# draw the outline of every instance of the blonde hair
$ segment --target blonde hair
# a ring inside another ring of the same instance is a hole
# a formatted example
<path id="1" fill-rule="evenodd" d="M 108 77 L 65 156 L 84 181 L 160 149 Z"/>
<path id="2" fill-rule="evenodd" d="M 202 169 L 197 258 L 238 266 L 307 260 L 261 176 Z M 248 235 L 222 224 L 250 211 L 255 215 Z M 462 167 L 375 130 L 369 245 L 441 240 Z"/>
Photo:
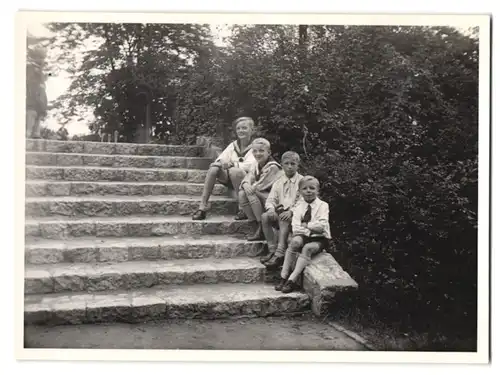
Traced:
<path id="1" fill-rule="evenodd" d="M 233 130 L 236 130 L 236 126 L 240 123 L 243 122 L 247 122 L 253 131 L 255 130 L 255 124 L 252 118 L 250 117 L 240 117 L 235 120 L 234 120 L 232 124 Z"/>
<path id="2" fill-rule="evenodd" d="M 308 175 L 302 178 L 299 183 L 299 189 L 302 189 L 305 184 L 309 182 L 313 182 L 318 190 L 320 189 L 320 184 L 318 179 L 312 176 Z"/>
<path id="3" fill-rule="evenodd" d="M 290 159 L 297 162 L 298 163 L 300 163 L 300 157 L 298 153 L 293 151 L 287 151 L 282 155 L 281 160 L 282 164 L 286 159 Z"/>
<path id="4" fill-rule="evenodd" d="M 263 138 L 257 138 L 253 140 L 252 144 L 252 148 L 258 145 L 262 145 L 268 149 L 270 152 L 271 150 L 271 145 L 269 141 L 267 139 Z"/>

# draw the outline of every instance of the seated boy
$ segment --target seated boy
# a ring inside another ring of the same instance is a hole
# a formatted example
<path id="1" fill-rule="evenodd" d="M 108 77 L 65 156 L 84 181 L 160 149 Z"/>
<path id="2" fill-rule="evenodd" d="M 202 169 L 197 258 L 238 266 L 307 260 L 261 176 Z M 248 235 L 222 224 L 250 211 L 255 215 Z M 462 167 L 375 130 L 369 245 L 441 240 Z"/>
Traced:
<path id="1" fill-rule="evenodd" d="M 280 267 L 283 262 L 287 243 L 287 239 L 291 229 L 292 209 L 295 205 L 300 197 L 299 188 L 299 183 L 303 176 L 297 172 L 299 167 L 300 157 L 296 152 L 288 151 L 282 155 L 281 164 L 285 174 L 275 182 L 266 201 L 265 207 L 266 211 L 262 216 L 262 225 L 265 238 L 266 238 L 269 254 L 260 260 L 268 269 Z M 276 247 L 274 232 L 273 228 L 279 229 L 278 242 Z"/>
<path id="2" fill-rule="evenodd" d="M 283 266 L 281 273 L 281 282 L 274 288 L 284 293 L 288 293 L 301 289 L 297 281 L 305 268 L 311 262 L 311 257 L 319 253 L 328 246 L 328 242 L 331 238 L 329 220 L 329 205 L 317 197 L 319 190 L 319 182 L 315 177 L 309 176 L 304 176 L 300 182 L 299 189 L 303 199 L 300 200 L 293 209 L 292 226 L 292 232 L 293 236 L 286 251 Z"/>
<path id="3" fill-rule="evenodd" d="M 252 143 L 252 151 L 256 162 L 252 167 L 241 183 L 238 196 L 239 200 L 239 204 L 249 220 L 258 224 L 256 232 L 251 236 L 247 238 L 250 241 L 255 241 L 263 239 L 263 235 L 261 222 L 261 218 L 263 211 L 263 206 L 275 181 L 283 175 L 282 166 L 271 157 L 271 147 L 269 141 L 263 138 L 257 138 Z"/>

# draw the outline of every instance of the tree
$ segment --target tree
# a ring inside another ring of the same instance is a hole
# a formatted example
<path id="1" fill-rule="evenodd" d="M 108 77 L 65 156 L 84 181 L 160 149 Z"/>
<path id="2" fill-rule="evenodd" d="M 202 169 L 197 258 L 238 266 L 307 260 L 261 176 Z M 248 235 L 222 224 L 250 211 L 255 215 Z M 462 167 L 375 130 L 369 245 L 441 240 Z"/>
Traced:
<path id="1" fill-rule="evenodd" d="M 84 51 L 78 59 L 72 53 L 62 53 L 57 63 L 71 67 L 74 78 L 67 93 L 60 97 L 54 106 L 59 112 L 60 119 L 63 123 L 75 116 L 83 116 L 88 107 L 93 110 L 94 120 L 88 125 L 93 132 L 101 130 L 108 133 L 118 130 L 130 141 L 137 138 L 137 128 L 146 122 L 146 114 L 151 115 L 151 130 L 157 135 L 163 134 L 174 120 L 178 122 L 177 127 L 182 127 L 185 118 L 174 117 L 175 103 L 183 83 L 193 70 L 211 53 L 212 43 L 209 37 L 209 31 L 207 25 L 175 24 L 49 24 L 49 28 L 55 35 L 51 42 L 65 51 L 73 51 L 78 48 Z"/>

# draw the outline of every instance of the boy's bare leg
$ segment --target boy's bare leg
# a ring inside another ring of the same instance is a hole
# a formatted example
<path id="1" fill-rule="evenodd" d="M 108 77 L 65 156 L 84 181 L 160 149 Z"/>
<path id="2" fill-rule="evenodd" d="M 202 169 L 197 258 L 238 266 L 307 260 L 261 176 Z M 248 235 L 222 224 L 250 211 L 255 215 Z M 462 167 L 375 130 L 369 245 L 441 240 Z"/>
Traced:
<path id="1" fill-rule="evenodd" d="M 233 167 L 228 170 L 228 177 L 231 183 L 233 189 L 233 197 L 238 200 L 238 193 L 240 185 L 246 174 L 244 170 L 239 168 Z M 237 220 L 243 220 L 248 218 L 244 213 L 242 209 L 240 204 L 238 204 L 238 212 L 235 218 Z"/>
<path id="2" fill-rule="evenodd" d="M 238 191 L 240 185 L 245 176 L 245 171 L 239 168 L 233 167 L 228 170 L 228 176 L 234 189 Z"/>
<path id="3" fill-rule="evenodd" d="M 287 241 L 290 231 L 290 221 L 279 220 L 279 238 L 277 247 L 275 255 L 278 256 L 284 256 L 287 246 Z"/>
<path id="4" fill-rule="evenodd" d="M 292 238 L 292 239 L 288 248 L 285 253 L 284 261 L 283 266 L 281 273 L 281 279 L 288 279 L 292 271 L 292 269 L 295 263 L 300 250 L 303 245 L 303 240 L 301 236 L 296 236 Z"/>
<path id="5" fill-rule="evenodd" d="M 252 209 L 249 199 L 247 195 L 244 190 L 240 190 L 238 194 L 239 205 L 244 212 L 248 219 L 248 220 L 253 221 L 257 221 Z M 260 216 L 259 218 L 259 225 L 260 223 Z"/>
<path id="6" fill-rule="evenodd" d="M 208 171 L 205 180 L 203 192 L 201 198 L 201 202 L 199 208 L 201 210 L 206 211 L 208 207 L 208 201 L 215 185 L 217 178 L 221 172 L 221 169 L 217 166 L 211 166 Z"/>
<path id="7" fill-rule="evenodd" d="M 287 246 L 287 239 L 290 232 L 290 221 L 279 220 L 279 228 L 280 226 L 279 235 L 279 240 L 278 245 L 274 254 L 268 261 L 263 264 L 270 270 L 279 268 L 284 262 L 285 253 Z"/>
<path id="8" fill-rule="evenodd" d="M 223 180 L 227 177 L 225 172 L 217 165 L 212 165 L 209 169 L 206 176 L 205 180 L 204 187 L 199 208 L 194 214 L 192 218 L 194 220 L 204 220 L 206 216 L 206 212 L 208 209 L 208 201 L 218 178 Z"/>
<path id="9" fill-rule="evenodd" d="M 265 238 L 270 252 L 274 252 L 276 248 L 274 231 L 273 224 L 277 218 L 277 214 L 273 211 L 269 212 L 262 213 L 262 227 Z"/>
<path id="10" fill-rule="evenodd" d="M 251 210 L 253 215 L 258 223 L 258 226 L 255 233 L 251 236 L 246 239 L 252 241 L 256 241 L 261 240 L 265 238 L 263 233 L 261 220 L 263 212 L 263 204 L 260 197 L 255 194 L 251 194 L 246 196 L 250 204 Z"/>
<path id="11" fill-rule="evenodd" d="M 303 246 L 301 253 L 298 258 L 294 269 L 292 273 L 289 277 L 289 281 L 290 280 L 296 283 L 306 266 L 310 264 L 312 256 L 318 253 L 321 249 L 321 242 L 311 242 Z"/>

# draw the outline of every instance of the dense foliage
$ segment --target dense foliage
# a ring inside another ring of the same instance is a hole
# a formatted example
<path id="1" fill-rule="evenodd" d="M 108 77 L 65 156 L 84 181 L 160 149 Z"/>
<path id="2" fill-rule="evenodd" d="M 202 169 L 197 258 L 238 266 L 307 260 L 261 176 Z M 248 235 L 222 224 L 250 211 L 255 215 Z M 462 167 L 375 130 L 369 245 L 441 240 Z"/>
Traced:
<path id="1" fill-rule="evenodd" d="M 101 43 L 88 53 L 70 90 L 60 103 L 63 118 L 82 105 L 93 107 L 99 121 L 91 126 L 113 126 L 116 115 L 125 128 L 133 106 L 124 90 L 134 71 L 156 83 L 155 89 L 167 100 L 155 113 L 160 130 L 169 124 L 179 142 L 192 142 L 198 134 L 223 134 L 227 140 L 230 121 L 240 115 L 252 116 L 258 123 L 260 133 L 271 140 L 276 156 L 287 150 L 297 150 L 304 159 L 303 171 L 320 177 L 323 198 L 329 202 L 335 246 L 333 254 L 360 285 L 359 292 L 343 301 L 341 308 L 357 308 L 395 323 L 429 332 L 429 326 L 469 337 L 475 335 L 477 286 L 478 41 L 473 32 L 467 35 L 451 28 L 438 27 L 242 25 L 234 26 L 224 47 L 217 47 L 208 39 L 206 26 L 178 25 L 54 25 L 59 40 L 68 41 L 67 30 L 101 36 Z M 130 51 L 150 51 L 149 58 L 140 63 L 137 56 L 127 60 Z M 171 51 L 180 46 L 193 55 L 183 60 Z M 144 40 L 144 29 L 154 30 Z"/>
<path id="2" fill-rule="evenodd" d="M 201 58 L 211 55 L 212 42 L 208 26 L 189 24 L 96 24 L 82 23 L 78 24 L 59 23 L 47 25 L 52 34 L 52 47 L 61 51 L 53 63 L 57 66 L 66 66 L 73 76 L 73 80 L 67 92 L 55 101 L 53 106 L 61 123 L 68 123 L 72 118 L 86 119 L 89 107 L 94 117 L 90 127 L 93 133 L 112 133 L 117 129 L 129 142 L 133 142 L 138 138 L 137 127 L 146 122 L 146 104 L 151 103 L 153 137 L 164 137 L 167 131 L 174 132 L 179 116 L 189 117 L 190 111 L 195 111 L 198 104 L 189 102 L 189 96 L 184 93 L 190 90 L 195 78 L 200 91 L 200 80 L 196 77 Z M 77 49 L 85 52 L 81 54 L 74 54 Z"/>

